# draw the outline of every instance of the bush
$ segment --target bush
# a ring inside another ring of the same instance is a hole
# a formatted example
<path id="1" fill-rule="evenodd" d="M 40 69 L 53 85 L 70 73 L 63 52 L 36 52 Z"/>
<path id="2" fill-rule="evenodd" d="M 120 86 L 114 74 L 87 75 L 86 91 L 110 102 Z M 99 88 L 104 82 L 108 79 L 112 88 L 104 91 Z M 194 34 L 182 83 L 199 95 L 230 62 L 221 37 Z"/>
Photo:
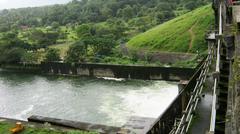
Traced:
<path id="1" fill-rule="evenodd" d="M 0 51 L 0 63 L 16 63 L 20 62 L 22 58 L 26 51 L 24 49 L 20 48 L 9 48 L 11 49 L 6 49 L 2 51 Z"/>
<path id="2" fill-rule="evenodd" d="M 46 53 L 45 57 L 45 61 L 49 62 L 60 61 L 61 60 L 60 57 L 60 50 L 59 50 L 55 48 L 49 48 Z"/>
<path id="3" fill-rule="evenodd" d="M 38 54 L 31 52 L 28 52 L 24 53 L 24 54 L 21 59 L 22 62 L 27 63 L 38 63 L 38 62 L 40 58 Z"/>
<path id="4" fill-rule="evenodd" d="M 82 62 L 86 60 L 85 59 L 87 55 L 87 46 L 83 43 L 85 42 L 80 41 L 78 42 L 77 42 L 74 44 L 73 44 L 70 46 L 68 52 L 67 50 L 67 54 L 65 58 L 65 62 L 70 63 L 78 62 Z"/>

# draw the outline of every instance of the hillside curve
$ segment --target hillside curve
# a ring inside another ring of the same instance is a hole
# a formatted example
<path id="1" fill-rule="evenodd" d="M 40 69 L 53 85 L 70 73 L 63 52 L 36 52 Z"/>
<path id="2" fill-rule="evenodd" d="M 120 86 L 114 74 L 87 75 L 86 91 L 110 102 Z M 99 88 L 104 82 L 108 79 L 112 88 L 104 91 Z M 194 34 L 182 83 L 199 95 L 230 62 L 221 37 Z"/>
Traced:
<path id="1" fill-rule="evenodd" d="M 191 53 L 204 52 L 207 48 L 205 40 L 205 35 L 208 30 L 213 26 L 214 20 L 213 11 L 210 5 L 206 5 L 195 10 L 187 13 L 183 15 L 164 23 L 157 26 L 151 29 L 132 38 L 127 44 L 128 49 L 133 50 L 159 51 L 170 52 Z"/>

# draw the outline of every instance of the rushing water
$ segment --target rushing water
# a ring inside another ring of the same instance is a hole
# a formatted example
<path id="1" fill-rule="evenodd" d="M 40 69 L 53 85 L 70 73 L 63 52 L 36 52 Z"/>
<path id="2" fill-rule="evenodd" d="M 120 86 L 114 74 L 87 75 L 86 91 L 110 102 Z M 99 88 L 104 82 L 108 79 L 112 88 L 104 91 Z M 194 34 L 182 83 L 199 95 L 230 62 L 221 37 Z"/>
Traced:
<path id="1" fill-rule="evenodd" d="M 160 115 L 173 100 L 178 93 L 177 84 L 172 82 L 158 81 L 125 80 L 121 81 L 97 79 L 83 78 L 68 78 L 52 76 L 44 76 L 25 74 L 20 74 L 9 72 L 4 72 L 0 71 L 0 116 L 5 117 L 25 120 L 32 115 L 38 115 L 71 120 L 115 126 L 121 126 L 128 120 L 130 116 L 136 116 L 156 118 Z"/>

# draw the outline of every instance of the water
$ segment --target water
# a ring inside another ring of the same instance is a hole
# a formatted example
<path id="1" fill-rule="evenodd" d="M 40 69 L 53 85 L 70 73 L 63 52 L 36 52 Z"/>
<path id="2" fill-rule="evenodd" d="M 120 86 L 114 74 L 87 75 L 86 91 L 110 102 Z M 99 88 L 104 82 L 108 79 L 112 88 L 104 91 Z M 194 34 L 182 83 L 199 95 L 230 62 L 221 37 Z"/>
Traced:
<path id="1" fill-rule="evenodd" d="M 117 81 L 113 80 L 96 79 L 90 78 L 68 78 L 52 76 L 43 76 L 27 74 L 23 74 L 8 72 L 4 72 L 0 71 L 0 116 L 17 119 L 26 120 L 29 116 L 34 115 L 46 116 L 56 118 L 85 122 L 115 126 L 122 126 L 132 116 L 136 116 L 156 118 L 160 115 L 173 100 L 177 96 L 178 92 L 177 83 L 161 81 L 151 81 L 129 80 L 121 80 Z"/>

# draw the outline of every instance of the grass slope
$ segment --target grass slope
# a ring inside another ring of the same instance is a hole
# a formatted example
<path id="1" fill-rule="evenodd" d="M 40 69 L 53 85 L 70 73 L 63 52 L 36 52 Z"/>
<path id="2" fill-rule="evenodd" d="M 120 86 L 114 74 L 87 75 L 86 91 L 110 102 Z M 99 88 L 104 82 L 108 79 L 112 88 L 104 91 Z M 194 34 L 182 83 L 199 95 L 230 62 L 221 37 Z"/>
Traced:
<path id="1" fill-rule="evenodd" d="M 55 130 L 51 129 L 51 130 L 48 128 L 37 128 L 26 126 L 25 126 L 24 130 L 21 132 L 17 134 L 99 134 L 96 132 L 92 132 L 76 131 L 64 131 L 64 132 L 59 130 Z M 13 134 L 10 131 L 10 129 L 15 127 L 15 124 L 3 122 L 0 122 L 0 134 Z"/>
<path id="2" fill-rule="evenodd" d="M 185 14 L 158 26 L 134 37 L 127 43 L 127 47 L 131 50 L 132 49 L 138 50 L 140 49 L 152 51 L 156 51 L 179 52 L 183 52 L 194 53 L 198 50 L 199 52 L 203 52 L 207 47 L 207 45 L 205 41 L 205 34 L 208 29 L 213 25 L 214 21 L 214 17 L 212 9 L 210 5 L 207 5 Z"/>

